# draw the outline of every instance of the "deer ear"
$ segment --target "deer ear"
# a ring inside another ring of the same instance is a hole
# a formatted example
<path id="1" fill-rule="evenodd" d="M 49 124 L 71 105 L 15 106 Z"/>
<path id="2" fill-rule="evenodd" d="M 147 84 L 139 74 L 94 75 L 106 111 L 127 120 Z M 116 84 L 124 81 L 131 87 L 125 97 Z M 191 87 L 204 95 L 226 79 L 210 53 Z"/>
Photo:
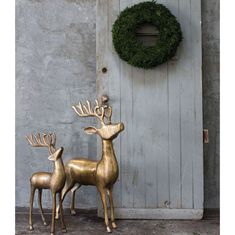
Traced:
<path id="1" fill-rule="evenodd" d="M 83 130 L 87 133 L 85 134 L 96 134 L 97 133 L 97 129 L 94 127 L 88 127 Z"/>

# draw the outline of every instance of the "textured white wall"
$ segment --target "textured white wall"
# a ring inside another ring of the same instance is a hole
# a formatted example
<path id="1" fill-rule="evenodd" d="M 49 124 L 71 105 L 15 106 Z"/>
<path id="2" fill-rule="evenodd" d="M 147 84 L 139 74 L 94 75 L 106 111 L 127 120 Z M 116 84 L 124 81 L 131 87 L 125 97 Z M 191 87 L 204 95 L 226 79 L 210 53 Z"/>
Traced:
<path id="1" fill-rule="evenodd" d="M 53 166 L 51 162 L 47 160 L 48 152 L 46 149 L 36 148 L 32 148 L 23 137 L 33 131 L 54 131 L 57 135 L 57 147 L 63 146 L 65 150 L 63 158 L 65 162 L 69 159 L 78 155 L 88 155 L 95 160 L 96 156 L 96 137 L 86 135 L 82 128 L 91 124 L 95 125 L 95 119 L 82 119 L 77 116 L 71 107 L 72 104 L 76 104 L 79 100 L 94 99 L 96 91 L 95 56 L 95 1 L 89 0 L 70 1 L 60 0 L 55 1 L 47 0 L 40 1 L 24 0 L 17 0 L 16 3 L 16 206 L 28 206 L 29 196 L 29 178 L 33 172 L 51 170 Z M 89 188 L 83 187 L 78 194 L 77 200 L 79 207 L 96 207 L 96 192 L 94 188 Z M 48 191 L 43 197 L 45 207 L 50 207 L 51 198 Z M 64 206 L 68 206 L 67 202 Z"/>

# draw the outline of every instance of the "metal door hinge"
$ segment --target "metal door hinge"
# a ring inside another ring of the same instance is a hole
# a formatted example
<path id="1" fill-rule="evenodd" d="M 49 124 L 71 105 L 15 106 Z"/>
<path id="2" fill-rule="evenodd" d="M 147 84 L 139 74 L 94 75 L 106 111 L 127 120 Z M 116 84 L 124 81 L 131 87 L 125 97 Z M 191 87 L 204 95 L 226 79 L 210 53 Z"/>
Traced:
<path id="1" fill-rule="evenodd" d="M 209 130 L 207 129 L 203 129 L 203 143 L 209 143 Z"/>

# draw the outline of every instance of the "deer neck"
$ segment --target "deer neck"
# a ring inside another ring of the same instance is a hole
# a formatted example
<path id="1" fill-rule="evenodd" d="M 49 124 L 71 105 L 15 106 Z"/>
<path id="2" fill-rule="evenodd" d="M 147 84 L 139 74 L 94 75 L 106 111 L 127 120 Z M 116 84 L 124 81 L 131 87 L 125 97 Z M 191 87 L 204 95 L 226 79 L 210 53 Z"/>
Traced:
<path id="1" fill-rule="evenodd" d="M 61 174 L 59 173 L 64 172 L 64 166 L 63 162 L 61 158 L 60 158 L 56 160 L 54 164 L 54 173 L 58 173 Z"/>
<path id="2" fill-rule="evenodd" d="M 114 152 L 112 140 L 102 140 L 102 159 L 100 160 L 107 161 L 115 161 L 116 163 L 116 157 Z"/>
<path id="3" fill-rule="evenodd" d="M 107 185 L 113 185 L 116 181 L 119 173 L 118 164 L 114 151 L 113 146 L 112 140 L 102 140 L 102 157 L 98 165 L 98 168 L 96 169 L 100 168 L 104 182 Z"/>

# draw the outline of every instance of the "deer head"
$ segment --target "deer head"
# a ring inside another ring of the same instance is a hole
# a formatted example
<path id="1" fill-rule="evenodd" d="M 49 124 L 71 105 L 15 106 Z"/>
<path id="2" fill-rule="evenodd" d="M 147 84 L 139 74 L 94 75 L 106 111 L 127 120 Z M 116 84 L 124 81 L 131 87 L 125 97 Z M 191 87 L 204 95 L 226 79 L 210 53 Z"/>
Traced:
<path id="1" fill-rule="evenodd" d="M 89 101 L 87 101 L 87 105 L 82 105 L 80 101 L 78 105 L 72 107 L 78 115 L 78 116 L 83 117 L 95 117 L 97 118 L 99 122 L 101 127 L 100 128 L 92 127 L 87 127 L 83 130 L 88 134 L 98 134 L 102 139 L 107 140 L 112 140 L 117 137 L 120 132 L 124 130 L 124 124 L 120 122 L 121 123 L 111 123 L 112 112 L 112 108 L 111 106 L 103 105 L 104 106 L 99 105 L 97 99 L 95 102 L 96 104 L 93 109 Z"/>
<path id="2" fill-rule="evenodd" d="M 61 157 L 63 153 L 63 149 L 64 151 L 63 147 L 61 147 L 48 157 L 48 160 L 53 161 L 57 161 L 60 157 L 61 159 Z"/>

